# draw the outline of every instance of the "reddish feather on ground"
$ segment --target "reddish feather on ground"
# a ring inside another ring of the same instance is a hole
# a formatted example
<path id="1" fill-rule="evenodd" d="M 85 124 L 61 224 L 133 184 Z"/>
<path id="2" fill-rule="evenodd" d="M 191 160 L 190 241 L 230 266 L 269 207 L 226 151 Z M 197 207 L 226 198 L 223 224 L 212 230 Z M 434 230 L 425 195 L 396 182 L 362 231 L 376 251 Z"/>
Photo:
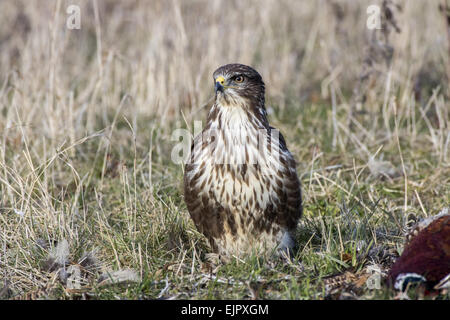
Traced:
<path id="1" fill-rule="evenodd" d="M 393 266 L 389 273 L 388 277 L 390 285 L 394 285 L 397 278 L 400 274 L 413 273 L 423 276 L 426 280 L 427 287 L 431 288 L 450 273 L 450 214 L 445 214 L 435 219 L 424 228 L 417 233 L 405 247 L 403 253 Z"/>

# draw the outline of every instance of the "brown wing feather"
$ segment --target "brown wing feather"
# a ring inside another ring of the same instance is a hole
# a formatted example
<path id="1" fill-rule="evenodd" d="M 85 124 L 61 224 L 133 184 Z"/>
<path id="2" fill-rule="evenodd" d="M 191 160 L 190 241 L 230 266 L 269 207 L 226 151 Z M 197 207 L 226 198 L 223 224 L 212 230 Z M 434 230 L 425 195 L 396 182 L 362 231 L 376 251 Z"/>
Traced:
<path id="1" fill-rule="evenodd" d="M 184 183 L 184 196 L 187 207 L 191 217 L 199 232 L 203 233 L 209 241 L 214 251 L 216 251 L 215 240 L 219 238 L 223 235 L 223 231 L 224 222 L 226 218 L 226 214 L 221 204 L 215 199 L 215 195 L 211 192 L 202 194 L 202 186 L 197 186 L 198 179 L 203 175 L 201 165 L 196 157 L 199 153 L 193 147 L 201 145 L 203 149 L 207 147 L 207 142 L 205 138 L 202 143 L 198 143 L 201 138 L 201 134 L 195 138 L 191 151 L 190 162 L 186 164 L 185 168 Z M 197 172 L 194 176 L 189 179 L 188 178 L 190 172 Z M 195 170 L 199 168 L 201 170 Z"/>
<path id="2" fill-rule="evenodd" d="M 294 159 L 287 147 L 284 137 L 277 129 L 270 127 L 269 130 L 269 137 L 272 137 L 272 131 L 277 131 L 279 138 L 279 147 L 282 152 L 282 156 L 280 158 L 280 163 L 284 170 L 278 170 L 278 177 L 281 181 L 277 186 L 277 191 L 280 201 L 279 205 L 276 209 L 277 213 L 275 221 L 277 223 L 281 226 L 291 231 L 295 230 L 298 221 L 302 214 L 302 207 L 301 186 L 296 171 L 296 164 Z"/>

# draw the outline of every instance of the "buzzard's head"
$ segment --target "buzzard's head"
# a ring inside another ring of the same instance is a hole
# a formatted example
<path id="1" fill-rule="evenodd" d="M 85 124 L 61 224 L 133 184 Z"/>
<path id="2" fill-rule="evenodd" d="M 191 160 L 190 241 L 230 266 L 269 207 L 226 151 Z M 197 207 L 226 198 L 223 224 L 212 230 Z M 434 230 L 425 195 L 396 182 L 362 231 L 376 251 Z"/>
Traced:
<path id="1" fill-rule="evenodd" d="M 237 105 L 244 106 L 251 105 L 249 106 L 264 108 L 264 99 L 265 87 L 262 78 L 258 72 L 252 68 L 248 66 L 240 64 L 227 64 L 217 69 L 213 74 L 216 96 L 216 102 L 224 106 L 233 106 Z"/>

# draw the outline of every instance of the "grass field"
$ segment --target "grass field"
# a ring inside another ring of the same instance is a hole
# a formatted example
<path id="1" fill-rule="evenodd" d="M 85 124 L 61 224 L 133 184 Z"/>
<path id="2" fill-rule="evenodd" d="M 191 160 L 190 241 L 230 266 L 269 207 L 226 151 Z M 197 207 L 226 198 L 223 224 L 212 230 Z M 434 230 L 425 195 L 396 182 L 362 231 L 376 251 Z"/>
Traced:
<path id="1" fill-rule="evenodd" d="M 380 0 L 364 1 L 206 1 L 88 1 L 0 0 L 0 207 L 0 298 L 5 299 L 341 299 L 392 299 L 398 294 L 383 283 L 388 269 L 402 250 L 406 233 L 418 220 L 436 214 L 450 205 L 450 52 L 446 21 L 438 0 L 398 1 L 383 7 Z M 254 66 L 263 76 L 267 89 L 266 98 L 271 124 L 281 130 L 298 164 L 298 172 L 302 182 L 304 213 L 298 228 L 299 252 L 291 263 L 250 257 L 246 260 L 217 265 L 209 262 L 207 241 L 196 231 L 184 204 L 182 190 L 183 166 L 172 162 L 173 131 L 178 128 L 193 130 L 194 121 L 204 121 L 214 95 L 212 72 L 218 67 L 234 61 Z M 366 8 L 374 4 L 381 8 L 381 30 L 368 30 Z M 66 22 L 74 12 L 66 9 L 72 4 L 80 7 L 80 29 L 69 29 Z M 413 290 L 408 292 L 409 298 L 424 298 Z"/>

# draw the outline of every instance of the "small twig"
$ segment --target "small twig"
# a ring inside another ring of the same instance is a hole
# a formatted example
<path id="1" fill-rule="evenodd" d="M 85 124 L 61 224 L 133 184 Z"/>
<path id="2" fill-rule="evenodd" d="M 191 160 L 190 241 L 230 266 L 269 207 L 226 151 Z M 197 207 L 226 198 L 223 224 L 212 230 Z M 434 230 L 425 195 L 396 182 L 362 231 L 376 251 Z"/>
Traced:
<path id="1" fill-rule="evenodd" d="M 397 107 L 397 106 L 395 101 L 393 98 L 392 103 L 394 110 L 395 133 L 396 137 L 397 145 L 401 162 L 403 174 L 404 176 L 404 190 L 405 194 L 404 199 L 404 212 L 406 213 L 407 209 L 408 195 L 407 196 L 408 190 L 408 180 L 406 171 L 402 152 L 400 144 L 398 129 Z"/>
<path id="2" fill-rule="evenodd" d="M 428 218 L 428 215 L 425 209 L 424 208 L 423 204 L 419 195 L 417 191 L 418 190 L 414 190 L 414 191 L 419 202 L 421 208 L 426 218 L 427 216 Z"/>

